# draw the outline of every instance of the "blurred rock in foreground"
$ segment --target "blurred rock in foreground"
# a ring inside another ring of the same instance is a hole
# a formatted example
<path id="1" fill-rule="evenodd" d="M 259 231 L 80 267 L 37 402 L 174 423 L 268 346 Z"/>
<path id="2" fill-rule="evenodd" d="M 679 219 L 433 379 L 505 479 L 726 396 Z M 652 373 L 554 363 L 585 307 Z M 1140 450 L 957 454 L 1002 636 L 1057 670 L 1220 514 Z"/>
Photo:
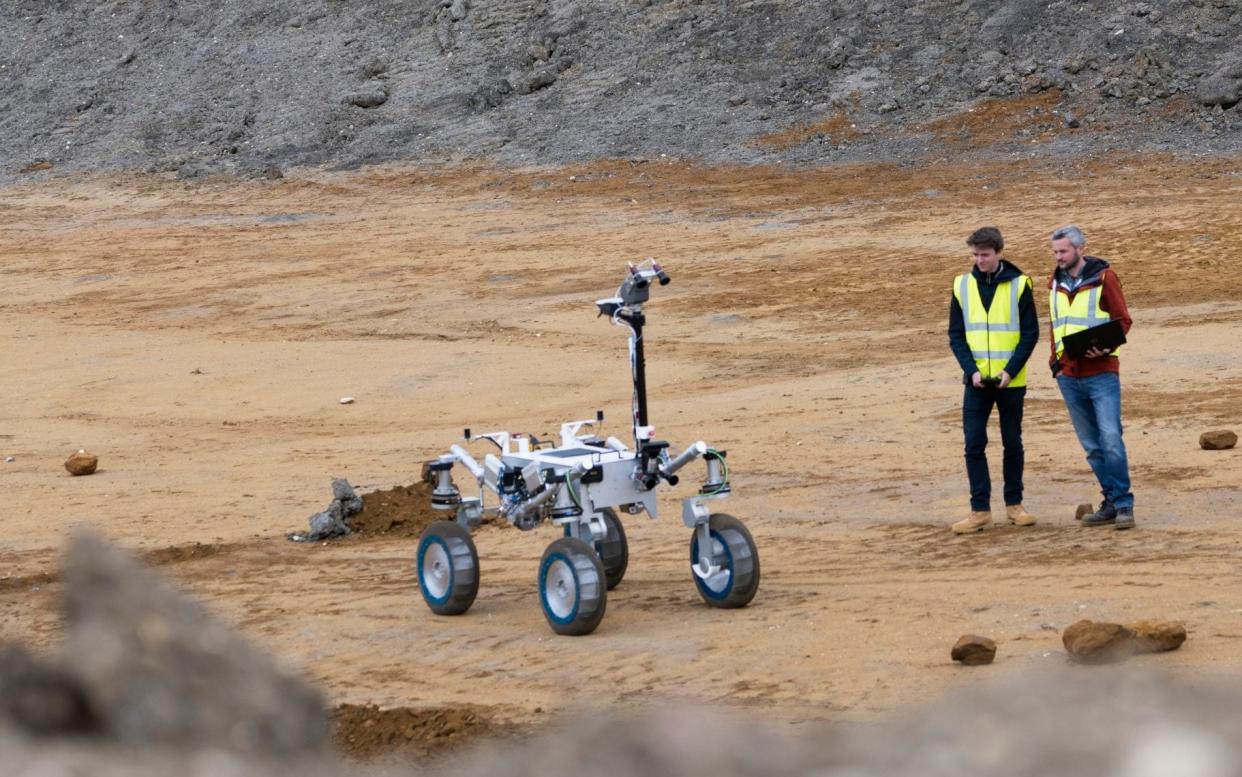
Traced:
<path id="1" fill-rule="evenodd" d="M 749 710 L 733 716 L 693 705 L 648 708 L 624 714 L 576 710 L 547 733 L 519 745 L 492 743 L 489 749 L 456 756 L 439 771 L 457 777 L 650 777 L 660 775 L 695 777 L 955 777 L 966 774 L 976 777 L 1141 777 L 1242 775 L 1242 696 L 1236 683 L 1208 677 L 1197 683 L 1115 667 L 1063 665 L 965 690 L 875 724 L 772 724 Z M 0 646 L 0 762 L 3 774 L 150 777 L 169 775 L 338 777 L 375 773 L 373 768 L 343 762 L 327 747 L 326 716 L 318 693 L 123 552 L 92 535 L 78 535 L 70 544 L 65 570 L 67 613 L 65 653 L 57 659 L 39 658 L 16 646 Z M 433 772 L 393 760 L 381 773 L 395 777 Z"/>

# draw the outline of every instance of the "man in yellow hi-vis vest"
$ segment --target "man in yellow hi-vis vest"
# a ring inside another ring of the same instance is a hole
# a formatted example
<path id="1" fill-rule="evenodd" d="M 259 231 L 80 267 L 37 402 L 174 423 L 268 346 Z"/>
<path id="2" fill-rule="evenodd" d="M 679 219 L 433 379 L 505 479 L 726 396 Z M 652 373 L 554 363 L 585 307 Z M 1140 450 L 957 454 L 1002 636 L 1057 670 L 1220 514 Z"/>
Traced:
<path id="1" fill-rule="evenodd" d="M 1039 328 L 1030 278 L 1002 257 L 1004 242 L 999 229 L 985 226 L 971 234 L 966 243 L 970 247 L 974 265 L 971 272 L 957 276 L 954 281 L 948 330 L 950 345 L 962 369 L 965 386 L 962 411 L 966 466 L 970 487 L 971 514 L 951 527 L 958 534 L 980 531 L 991 522 L 991 484 L 985 450 L 987 445 L 987 425 L 993 405 L 997 406 L 1003 447 L 1004 497 L 1008 521 L 1019 526 L 1032 526 L 1036 519 L 1022 508 L 1024 451 L 1020 434 L 1026 385 L 1026 364 L 1038 340 Z"/>
<path id="2" fill-rule="evenodd" d="M 1117 319 L 1125 333 L 1129 333 L 1132 321 L 1119 279 L 1109 263 L 1085 253 L 1086 236 L 1078 226 L 1066 225 L 1051 233 L 1051 246 L 1057 267 L 1049 281 L 1051 346 L 1050 366 L 1066 404 L 1074 429 L 1103 494 L 1103 502 L 1098 510 L 1081 518 L 1083 526 L 1111 526 L 1122 531 L 1135 526 L 1127 450 L 1123 438 L 1118 353 L 1092 348 L 1081 358 L 1073 358 L 1064 352 L 1062 341 L 1064 336 Z"/>

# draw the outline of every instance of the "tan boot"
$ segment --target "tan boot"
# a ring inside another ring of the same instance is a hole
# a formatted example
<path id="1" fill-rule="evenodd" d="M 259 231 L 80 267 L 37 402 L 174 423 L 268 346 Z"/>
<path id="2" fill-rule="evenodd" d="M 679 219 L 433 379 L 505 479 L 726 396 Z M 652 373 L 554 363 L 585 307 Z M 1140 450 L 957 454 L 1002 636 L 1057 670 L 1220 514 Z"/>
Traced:
<path id="1" fill-rule="evenodd" d="M 981 530 L 992 522 L 991 512 L 986 511 L 980 512 L 973 512 L 966 518 L 951 525 L 952 531 L 956 534 L 965 534 Z"/>
<path id="2" fill-rule="evenodd" d="M 1009 522 L 1017 526 L 1031 526 L 1036 524 L 1036 518 L 1030 514 L 1026 512 L 1023 506 L 1019 505 L 1006 505 L 1006 511 Z"/>

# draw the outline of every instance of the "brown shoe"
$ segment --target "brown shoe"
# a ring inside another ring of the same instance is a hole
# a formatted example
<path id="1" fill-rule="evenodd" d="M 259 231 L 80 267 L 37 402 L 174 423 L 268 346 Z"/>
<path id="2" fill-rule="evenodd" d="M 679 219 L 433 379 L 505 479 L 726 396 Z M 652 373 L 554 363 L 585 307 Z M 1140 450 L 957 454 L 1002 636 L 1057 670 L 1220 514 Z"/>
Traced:
<path id="1" fill-rule="evenodd" d="M 1024 507 L 1020 504 L 1016 505 L 1006 505 L 1006 511 L 1009 522 L 1017 526 L 1031 526 L 1036 524 L 1036 518 L 1025 511 Z"/>
<path id="2" fill-rule="evenodd" d="M 951 525 L 952 531 L 956 534 L 965 534 L 981 530 L 992 522 L 992 517 L 990 511 L 982 511 L 980 512 L 973 512 L 966 518 Z"/>

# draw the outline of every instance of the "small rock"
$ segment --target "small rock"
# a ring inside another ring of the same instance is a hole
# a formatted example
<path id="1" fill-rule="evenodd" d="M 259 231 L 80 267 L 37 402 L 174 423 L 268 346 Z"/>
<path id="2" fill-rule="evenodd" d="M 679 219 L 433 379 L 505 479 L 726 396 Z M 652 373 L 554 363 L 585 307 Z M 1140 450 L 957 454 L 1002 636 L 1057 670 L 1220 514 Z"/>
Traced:
<path id="1" fill-rule="evenodd" d="M 337 537 L 349 534 L 349 530 L 344 521 L 342 506 L 340 502 L 333 501 L 326 510 L 313 514 L 309 519 L 309 532 L 304 535 L 290 535 L 294 541 L 309 541 L 314 542 Z"/>
<path id="2" fill-rule="evenodd" d="M 1134 653 L 1134 632 L 1120 624 L 1080 620 L 1065 629 L 1062 635 L 1063 645 L 1073 660 L 1085 663 L 1104 663 L 1121 660 Z"/>
<path id="3" fill-rule="evenodd" d="M 1079 504 L 1075 513 L 1075 520 L 1081 521 L 1085 516 L 1094 512 L 1093 504 Z"/>
<path id="4" fill-rule="evenodd" d="M 468 5 L 466 0 L 453 0 L 450 7 L 450 15 L 453 21 L 460 21 L 465 19 L 468 13 Z"/>
<path id="5" fill-rule="evenodd" d="M 435 27 L 434 34 L 435 40 L 442 53 L 446 53 L 451 51 L 455 44 L 455 36 L 450 21 L 444 20 Z"/>
<path id="6" fill-rule="evenodd" d="M 1180 622 L 1168 622 L 1144 620 L 1128 624 L 1128 628 L 1134 632 L 1135 638 L 1136 652 L 1163 652 L 1177 649 L 1183 644 L 1187 637 L 1185 626 Z"/>
<path id="7" fill-rule="evenodd" d="M 1237 434 L 1232 431 L 1226 430 L 1219 430 L 1204 432 L 1201 436 L 1199 442 L 1202 449 L 1209 450 L 1218 450 L 1231 449 L 1237 444 L 1238 438 Z"/>
<path id="8" fill-rule="evenodd" d="M 71 475 L 80 476 L 93 474 L 97 470 L 98 460 L 96 455 L 88 453 L 83 450 L 80 450 L 73 454 L 65 461 L 64 465 L 66 469 Z"/>
<path id="9" fill-rule="evenodd" d="M 1081 123 L 1078 117 L 1071 113 L 1068 112 L 1064 114 L 1063 119 L 1065 126 L 1069 128 L 1077 128 L 1081 127 Z"/>
<path id="10" fill-rule="evenodd" d="M 383 89 L 368 89 L 353 93 L 347 96 L 345 101 L 350 104 L 360 108 L 369 109 L 378 107 L 386 103 L 388 99 L 388 95 Z"/>
<path id="11" fill-rule="evenodd" d="M 549 86 L 555 82 L 557 78 L 556 73 L 549 69 L 539 69 L 527 75 L 515 78 L 514 89 L 519 94 L 529 94 L 543 88 Z"/>
<path id="12" fill-rule="evenodd" d="M 385 73 L 389 69 L 389 65 L 385 60 L 379 59 L 374 59 L 367 63 L 362 70 L 362 75 L 364 79 L 373 79 Z"/>
<path id="13" fill-rule="evenodd" d="M 283 170 L 277 165 L 272 164 L 266 167 L 263 172 L 263 177 L 268 180 L 280 180 L 284 178 Z"/>
<path id="14" fill-rule="evenodd" d="M 193 162 L 187 162 L 180 165 L 176 168 L 176 175 L 179 180 L 192 180 L 204 177 L 208 174 L 209 170 L 204 164 Z"/>
<path id="15" fill-rule="evenodd" d="M 353 396 L 346 396 L 339 399 L 339 404 L 345 405 L 352 404 L 356 401 Z"/>
<path id="16" fill-rule="evenodd" d="M 15 457 L 13 456 L 8 456 L 4 459 L 6 463 L 11 463 L 15 462 Z"/>
<path id="17" fill-rule="evenodd" d="M 968 634 L 960 637 L 951 650 L 951 659 L 965 665 L 970 666 L 990 664 L 993 660 L 996 652 L 996 644 L 991 638 Z"/>
<path id="18" fill-rule="evenodd" d="M 340 503 L 342 512 L 344 518 L 352 517 L 363 510 L 363 500 L 356 492 L 348 480 L 341 478 L 332 480 L 333 499 Z"/>

